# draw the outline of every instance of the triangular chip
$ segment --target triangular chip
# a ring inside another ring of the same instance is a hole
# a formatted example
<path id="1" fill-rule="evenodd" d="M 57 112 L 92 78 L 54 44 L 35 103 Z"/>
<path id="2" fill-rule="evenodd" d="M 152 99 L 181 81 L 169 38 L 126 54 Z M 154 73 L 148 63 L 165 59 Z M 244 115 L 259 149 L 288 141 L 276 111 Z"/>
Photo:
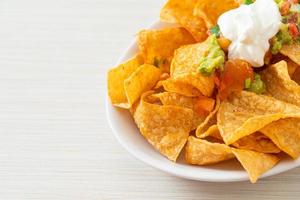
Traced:
<path id="1" fill-rule="evenodd" d="M 292 81 L 293 79 L 299 86 L 300 84 L 300 67 L 298 67 L 295 71 L 292 77 Z"/>
<path id="2" fill-rule="evenodd" d="M 279 153 L 280 151 L 280 149 L 267 137 L 261 133 L 257 132 L 256 132 L 252 134 L 244 137 L 233 143 L 232 146 L 233 146 L 239 149 L 253 150 L 254 151 L 264 153 Z"/>
<path id="3" fill-rule="evenodd" d="M 134 118 L 136 123 L 139 128 L 141 133 L 148 141 L 151 144 L 162 154 L 172 161 L 176 161 L 178 156 L 185 144 L 189 135 L 190 130 L 192 125 L 193 111 L 190 109 L 185 108 L 176 106 L 163 106 L 154 104 L 147 102 L 147 97 L 153 93 L 149 92 L 143 95 L 140 103 L 137 107 L 134 113 Z"/>
<path id="4" fill-rule="evenodd" d="M 272 123 L 268 125 L 262 129 L 260 131 L 273 141 L 280 149 L 292 157 L 292 158 L 297 159 L 300 155 L 300 119 L 294 118 L 288 118 L 284 119 L 281 119 Z"/>
<path id="5" fill-rule="evenodd" d="M 287 64 L 284 60 L 268 67 L 261 73 L 262 77 L 262 80 L 265 82 L 266 86 L 267 93 L 276 98 L 277 99 L 293 104 L 300 106 L 300 87 L 295 81 L 291 80 L 290 76 L 289 76 Z"/>
<path id="6" fill-rule="evenodd" d="M 207 37 L 207 31 L 205 23 L 202 18 L 198 17 L 194 15 L 194 8 L 198 0 L 168 0 L 168 1 L 162 9 L 160 15 L 160 17 L 161 21 L 171 23 L 177 23 L 184 27 L 193 35 L 196 40 L 200 42 L 206 39 Z"/>
<path id="7" fill-rule="evenodd" d="M 113 105 L 124 108 L 129 108 L 130 106 L 128 102 L 124 88 L 124 82 L 135 70 L 139 68 L 139 66 L 143 64 L 143 59 L 141 55 L 138 55 L 133 58 L 115 68 L 111 69 L 108 73 L 108 93 L 110 98 Z"/>
<path id="8" fill-rule="evenodd" d="M 208 48 L 207 43 L 203 42 L 204 43 L 200 43 L 189 45 L 184 46 L 176 50 L 171 66 L 171 78 L 178 81 L 188 84 L 196 88 L 205 96 L 211 96 L 214 89 L 214 75 L 209 76 L 205 76 L 198 71 L 200 61 L 205 54 Z"/>
<path id="9" fill-rule="evenodd" d="M 268 96 L 262 95 L 258 95 L 251 92 L 243 91 L 234 93 L 221 103 L 217 118 L 218 124 L 219 129 L 224 141 L 227 145 L 231 144 L 243 137 L 260 130 L 260 129 L 274 121 L 278 120 L 282 118 L 295 117 L 300 118 L 300 109 L 298 106 L 284 102 Z"/>
<path id="10" fill-rule="evenodd" d="M 262 153 L 249 150 L 246 150 L 231 148 L 224 144 L 217 143 L 213 143 L 205 140 L 200 139 L 190 136 L 187 143 L 185 150 L 185 156 L 186 160 L 189 164 L 200 165 L 207 165 L 214 164 L 231 159 L 236 157 L 248 173 L 251 182 L 255 183 L 260 176 L 278 163 L 279 159 L 276 155 Z"/>
<path id="11" fill-rule="evenodd" d="M 209 28 L 217 24 L 217 19 L 218 21 L 219 16 L 225 12 L 235 8 L 239 7 L 239 3 L 235 0 L 213 0 L 215 1 L 207 0 L 199 0 L 194 9 L 194 13 L 195 15 L 200 17 L 203 18 L 206 24 Z"/>
<path id="12" fill-rule="evenodd" d="M 192 37 L 190 33 L 183 28 L 165 28 L 160 30 L 143 30 L 139 32 L 138 37 L 138 43 L 139 49 L 145 59 L 145 63 L 154 65 L 159 68 L 164 72 L 169 72 L 169 68 L 173 57 L 174 51 L 181 46 L 184 45 L 190 44 L 195 42 L 194 38 Z"/>
<path id="13" fill-rule="evenodd" d="M 280 53 L 284 55 L 289 57 L 292 60 L 299 65 L 300 65 L 300 44 L 294 43 L 289 45 L 285 45 L 280 49 Z"/>
<path id="14" fill-rule="evenodd" d="M 231 146 L 241 149 L 251 150 L 263 153 L 279 153 L 281 150 L 266 136 L 261 133 L 257 132 L 256 132 L 252 134 L 244 137 L 233 143 Z M 207 131 L 203 133 L 198 136 L 200 138 L 204 138 L 211 137 L 216 139 L 220 141 L 224 141 L 220 133 L 217 125 L 212 125 Z"/>
<path id="15" fill-rule="evenodd" d="M 191 130 L 192 130 L 196 129 L 198 125 L 202 123 L 206 118 L 208 114 L 204 113 L 201 113 L 197 112 L 196 105 L 199 98 L 202 98 L 200 97 L 187 97 L 176 93 L 168 92 L 162 92 L 164 93 L 159 93 L 154 95 L 159 98 L 163 105 L 168 105 L 179 106 L 191 109 L 192 111 L 193 109 L 193 120 L 192 125 L 193 123 Z"/>
<path id="16" fill-rule="evenodd" d="M 200 165 L 208 165 L 217 163 L 234 158 L 234 156 L 232 153 L 231 148 L 225 145 L 226 144 L 213 143 L 190 136 L 187 143 L 185 150 L 185 157 L 187 162 L 191 164 Z"/>
<path id="17" fill-rule="evenodd" d="M 279 159 L 278 157 L 274 155 L 261 153 L 253 151 L 248 150 L 236 149 L 232 148 L 233 153 L 248 173 L 251 183 L 255 183 L 260 176 L 267 171 L 272 168 L 278 163 Z"/>
<path id="18" fill-rule="evenodd" d="M 161 70 L 152 65 L 145 64 L 143 65 L 142 65 L 134 72 L 124 81 L 124 88 L 127 99 L 130 108 L 137 100 L 138 100 L 143 93 L 153 88 L 159 79 L 161 74 Z"/>
<path id="19" fill-rule="evenodd" d="M 177 81 L 172 79 L 168 79 L 163 81 L 162 80 L 162 84 L 165 90 L 169 92 L 172 92 L 184 95 L 184 96 L 193 97 L 201 96 L 201 94 L 199 90 L 191 85 L 190 85 L 186 83 L 180 82 L 182 81 Z"/>
<path id="20" fill-rule="evenodd" d="M 214 109 L 207 117 L 204 122 L 199 125 L 196 130 L 196 136 L 200 138 L 202 138 L 204 135 L 210 133 L 206 131 L 212 131 L 212 132 L 216 129 L 210 127 L 214 125 L 217 123 L 217 113 L 219 109 L 220 105 L 220 100 L 217 96 L 215 108 Z M 211 129 L 211 130 L 208 129 L 212 128 Z"/>

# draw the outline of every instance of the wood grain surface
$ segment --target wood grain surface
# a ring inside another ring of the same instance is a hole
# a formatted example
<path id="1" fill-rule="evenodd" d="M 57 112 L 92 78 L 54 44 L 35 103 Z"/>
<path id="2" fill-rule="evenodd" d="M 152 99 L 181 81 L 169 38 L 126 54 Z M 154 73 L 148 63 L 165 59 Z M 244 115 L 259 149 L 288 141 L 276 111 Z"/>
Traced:
<path id="1" fill-rule="evenodd" d="M 105 115 L 106 73 L 108 68 L 113 66 L 120 55 L 138 30 L 145 27 L 158 18 L 160 8 L 164 2 L 160 0 L 9 0 L 0 0 L 0 7 L 0 158 L 0 200 L 16 199 L 45 200 L 67 199 L 78 200 L 127 199 L 133 200 L 146 199 L 262 199 L 266 200 L 281 199 L 300 199 L 300 168 L 259 181 L 255 186 L 247 182 L 235 183 L 208 183 L 185 180 L 171 176 L 156 170 L 135 159 L 121 147 L 113 136 Z"/>

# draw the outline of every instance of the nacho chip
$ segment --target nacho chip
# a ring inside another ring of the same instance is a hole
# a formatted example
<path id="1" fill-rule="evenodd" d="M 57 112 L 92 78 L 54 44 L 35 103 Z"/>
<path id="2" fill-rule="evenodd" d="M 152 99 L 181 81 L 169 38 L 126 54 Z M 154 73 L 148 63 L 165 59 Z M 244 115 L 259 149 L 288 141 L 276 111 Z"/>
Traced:
<path id="1" fill-rule="evenodd" d="M 297 159 L 300 155 L 300 119 L 292 118 L 289 118 L 285 119 L 281 119 L 272 123 L 268 125 L 262 129 L 260 131 L 273 141 L 280 149 L 289 155 L 294 159 Z"/>
<path id="2" fill-rule="evenodd" d="M 251 182 L 255 183 L 260 176 L 278 163 L 279 159 L 276 155 L 262 153 L 249 150 L 245 150 L 232 148 L 229 147 L 224 144 L 217 143 L 213 143 L 190 136 L 187 143 L 185 150 L 185 156 L 186 160 L 189 164 L 202 165 L 208 165 L 218 163 L 236 157 L 248 173 Z"/>
<path id="3" fill-rule="evenodd" d="M 140 103 L 136 109 L 134 116 L 135 121 L 140 130 L 141 134 L 147 139 L 149 143 L 153 145 L 158 151 L 172 161 L 176 161 L 178 156 L 185 144 L 189 135 L 190 130 L 192 125 L 193 111 L 190 109 L 185 108 L 176 106 L 163 106 L 149 103 L 147 97 L 153 93 L 151 92 L 146 92 L 142 97 Z"/>
<path id="4" fill-rule="evenodd" d="M 280 53 L 286 56 L 287 56 L 293 61 L 299 65 L 300 65 L 300 44 L 294 43 L 296 44 L 286 45 L 285 45 L 280 49 Z"/>
<path id="5" fill-rule="evenodd" d="M 257 132 L 250 135 L 244 137 L 233 143 L 232 146 L 241 149 L 251 150 L 263 153 L 279 153 L 281 150 L 266 136 L 261 133 Z M 221 141 L 223 141 L 223 139 L 220 133 L 217 125 L 212 125 L 207 131 L 200 135 L 199 134 L 199 138 L 204 138 L 211 137 Z"/>
<path id="6" fill-rule="evenodd" d="M 232 148 L 233 153 L 248 173 L 251 183 L 255 183 L 260 176 L 267 171 L 273 167 L 278 163 L 279 159 L 276 155 L 266 154 L 249 150 L 236 149 Z"/>
<path id="7" fill-rule="evenodd" d="M 195 16 L 194 15 L 194 8 L 198 0 L 169 0 L 162 9 L 160 15 L 160 17 L 161 21 L 171 23 L 177 23 L 179 24 L 188 30 L 194 37 L 198 42 L 204 41 L 207 37 L 207 31 L 205 23 L 202 18 Z"/>
<path id="8" fill-rule="evenodd" d="M 298 67 L 294 73 L 292 77 L 292 81 L 293 79 L 299 86 L 300 84 L 300 67 Z"/>
<path id="9" fill-rule="evenodd" d="M 204 122 L 197 127 L 196 132 L 196 136 L 200 138 L 202 137 L 200 136 L 206 133 L 204 132 L 207 132 L 209 128 L 217 123 L 217 119 L 216 115 L 219 109 L 220 105 L 220 100 L 217 96 L 215 108 L 214 109 L 207 117 Z M 212 130 L 214 129 L 210 130 L 210 131 L 214 131 Z"/>
<path id="10" fill-rule="evenodd" d="M 210 126 L 206 131 L 197 135 L 198 138 L 203 139 L 208 137 L 212 137 L 221 141 L 223 141 L 222 135 L 221 137 L 217 124 Z"/>
<path id="11" fill-rule="evenodd" d="M 293 104 L 300 106 L 300 87 L 297 83 L 292 80 L 291 79 L 288 73 L 287 63 L 284 61 L 282 61 L 278 63 L 270 66 L 265 70 L 261 73 L 262 77 L 262 80 L 265 82 L 266 86 L 267 93 L 276 98 L 277 99 Z"/>
<path id="12" fill-rule="evenodd" d="M 198 139 L 192 136 L 189 136 L 187 144 L 185 150 L 185 156 L 187 163 L 191 164 L 200 165 L 208 165 L 217 163 L 234 158 L 234 156 L 231 150 L 231 148 L 223 144 L 216 143 L 212 143 L 204 140 Z"/>
<path id="13" fill-rule="evenodd" d="M 155 94 L 155 96 L 157 96 L 159 98 L 163 105 L 170 105 L 184 107 L 193 110 L 194 115 L 193 116 L 193 123 L 191 130 L 192 130 L 196 129 L 198 125 L 202 123 L 206 118 L 207 114 L 197 112 L 196 107 L 197 102 L 199 98 L 200 97 L 187 97 L 176 93 L 168 92 L 162 92 L 164 93 Z"/>
<path id="14" fill-rule="evenodd" d="M 295 63 L 295 62 L 288 58 L 286 61 L 287 63 L 288 69 L 288 73 L 290 77 L 294 77 L 293 76 L 295 72 L 299 67 L 299 65 Z"/>
<path id="15" fill-rule="evenodd" d="M 183 45 L 194 43 L 195 41 L 189 32 L 182 28 L 165 28 L 160 30 L 143 30 L 139 32 L 138 37 L 138 43 L 139 49 L 144 57 L 145 63 L 154 65 L 159 68 L 164 72 L 169 72 L 170 63 L 173 57 L 174 51 L 178 48 Z"/>
<path id="16" fill-rule="evenodd" d="M 128 103 L 126 95 L 124 88 L 124 82 L 139 66 L 143 64 L 143 59 L 141 55 L 138 55 L 133 58 L 129 60 L 115 68 L 111 69 L 108 73 L 108 93 L 110 98 L 113 105 L 123 108 L 129 108 L 130 106 Z"/>
<path id="17" fill-rule="evenodd" d="M 232 146 L 233 146 L 239 149 L 253 150 L 254 151 L 264 153 L 279 153 L 280 151 L 280 149 L 267 137 L 261 133 L 257 132 L 256 132 L 252 134 L 244 137 L 233 143 Z"/>
<path id="18" fill-rule="evenodd" d="M 238 93 L 234 93 L 226 100 L 222 102 L 217 116 L 218 126 L 225 143 L 229 145 L 235 142 L 241 138 L 260 130 L 260 129 L 274 121 L 278 120 L 282 118 L 295 117 L 300 118 L 300 109 L 298 106 L 280 101 L 272 97 L 267 96 L 263 95 L 258 95 L 251 92 L 243 91 Z"/>
<path id="19" fill-rule="evenodd" d="M 203 43 L 188 45 L 182 47 L 176 50 L 171 66 L 171 75 L 172 79 L 188 84 L 196 88 L 205 96 L 211 96 L 213 92 L 214 88 L 214 75 L 209 76 L 205 76 L 198 71 L 199 64 L 201 60 L 207 50 L 207 43 L 203 42 Z"/>
<path id="20" fill-rule="evenodd" d="M 143 93 L 153 88 L 159 79 L 159 78 L 161 74 L 161 70 L 152 65 L 151 65 L 146 64 L 142 65 L 124 81 L 124 89 L 127 97 L 128 103 L 130 106 L 134 104 L 140 97 Z"/>
<path id="21" fill-rule="evenodd" d="M 190 97 L 194 97 L 201 96 L 201 94 L 199 90 L 192 86 L 186 83 L 185 83 L 171 79 L 166 79 L 168 80 L 162 81 L 162 84 L 165 90 L 169 92 L 172 92 L 180 94 L 186 96 Z"/>
<path id="22" fill-rule="evenodd" d="M 199 0 L 196 5 L 194 9 L 194 15 L 198 16 L 204 19 L 205 22 L 207 27 L 209 28 L 216 25 L 218 20 L 219 16 L 225 12 L 235 8 L 239 7 L 239 3 L 235 0 L 213 0 L 215 1 L 207 0 Z"/>

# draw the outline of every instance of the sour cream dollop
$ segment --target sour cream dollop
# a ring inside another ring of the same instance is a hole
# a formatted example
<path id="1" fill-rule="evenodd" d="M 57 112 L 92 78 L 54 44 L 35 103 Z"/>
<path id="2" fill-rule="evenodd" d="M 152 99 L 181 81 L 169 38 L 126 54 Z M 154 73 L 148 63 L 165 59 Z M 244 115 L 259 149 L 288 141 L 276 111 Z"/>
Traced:
<path id="1" fill-rule="evenodd" d="M 272 0 L 256 0 L 253 4 L 247 5 L 242 5 L 238 8 L 229 11 L 224 13 L 219 17 L 218 22 L 219 27 L 221 32 L 226 39 L 232 40 L 228 50 L 228 55 L 229 59 L 242 59 L 247 61 L 255 67 L 259 67 L 264 65 L 264 57 L 270 46 L 269 41 L 275 34 L 279 31 L 281 23 L 281 17 L 279 9 L 276 3 Z"/>

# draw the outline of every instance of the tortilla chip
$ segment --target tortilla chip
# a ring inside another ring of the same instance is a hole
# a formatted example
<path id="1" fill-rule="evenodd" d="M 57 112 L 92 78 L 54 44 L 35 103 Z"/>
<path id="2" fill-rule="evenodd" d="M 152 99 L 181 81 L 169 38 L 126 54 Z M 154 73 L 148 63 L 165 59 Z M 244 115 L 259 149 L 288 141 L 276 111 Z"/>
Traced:
<path id="1" fill-rule="evenodd" d="M 215 1 L 207 0 L 199 0 L 196 5 L 194 9 L 194 15 L 198 16 L 204 19 L 205 22 L 207 27 L 209 28 L 216 25 L 218 20 L 219 16 L 225 12 L 235 8 L 239 7 L 239 3 L 235 0 L 213 0 Z"/>
<path id="2" fill-rule="evenodd" d="M 194 43 L 195 41 L 191 34 L 183 28 L 166 28 L 159 30 L 143 30 L 139 32 L 138 37 L 138 43 L 139 49 L 143 56 L 145 61 L 145 63 L 154 65 L 160 68 L 164 72 L 169 72 L 170 64 L 173 57 L 174 51 L 178 48 L 183 45 Z"/>
<path id="3" fill-rule="evenodd" d="M 267 137 L 261 133 L 257 132 L 256 132 L 252 134 L 244 137 L 240 139 L 231 145 L 239 149 L 253 150 L 254 151 L 264 153 L 279 153 L 281 150 Z"/>
<path id="4" fill-rule="evenodd" d="M 216 115 L 219 109 L 220 105 L 220 100 L 217 96 L 215 108 L 214 109 L 207 117 L 203 123 L 198 126 L 196 132 L 196 136 L 200 138 L 204 136 L 202 135 L 208 134 L 206 133 L 209 129 L 210 128 L 217 123 L 217 119 Z M 213 129 L 209 131 L 213 131 L 215 129 Z"/>
<path id="5" fill-rule="evenodd" d="M 221 137 L 217 124 L 210 126 L 206 131 L 197 135 L 197 137 L 203 139 L 208 137 L 212 137 L 221 141 L 223 141 L 222 135 Z"/>
<path id="6" fill-rule="evenodd" d="M 185 156 L 187 163 L 197 165 L 208 165 L 218 163 L 236 157 L 248 173 L 251 182 L 255 183 L 260 176 L 278 163 L 279 159 L 276 155 L 262 153 L 249 150 L 237 149 L 228 147 L 224 144 L 217 143 L 213 143 L 190 136 L 187 143 L 185 150 Z"/>
<path id="7" fill-rule="evenodd" d="M 198 71 L 199 64 L 202 58 L 207 50 L 207 42 L 202 43 L 187 45 L 182 47 L 176 50 L 171 66 L 171 75 L 172 79 L 188 84 L 196 88 L 205 96 L 211 96 L 214 90 L 214 75 L 209 76 L 205 76 Z"/>
<path id="8" fill-rule="evenodd" d="M 236 149 L 232 148 L 233 153 L 248 173 L 251 183 L 255 183 L 260 176 L 267 171 L 273 167 L 278 163 L 279 159 L 276 155 L 266 154 L 249 150 Z"/>
<path id="9" fill-rule="evenodd" d="M 294 73 L 292 77 L 292 81 L 293 79 L 299 86 L 300 84 L 300 67 L 298 67 Z"/>
<path id="10" fill-rule="evenodd" d="M 192 125 L 193 111 L 190 109 L 185 108 L 176 106 L 163 106 L 149 103 L 147 97 L 152 94 L 152 92 L 148 92 L 144 94 L 143 93 L 140 103 L 136 109 L 134 116 L 135 121 L 140 130 L 141 133 L 148 141 L 151 144 L 162 154 L 172 161 L 176 161 L 178 156 L 185 144 L 189 135 L 190 130 Z"/>
<path id="11" fill-rule="evenodd" d="M 167 79 L 167 80 L 162 81 L 162 84 L 165 90 L 169 92 L 172 92 L 180 94 L 186 96 L 190 97 L 194 97 L 201 96 L 201 94 L 199 90 L 192 86 L 186 83 L 185 83 L 171 79 Z"/>
<path id="12" fill-rule="evenodd" d="M 258 95 L 254 93 L 245 91 L 235 92 L 224 101 L 222 102 L 217 116 L 218 126 L 225 143 L 229 145 L 235 142 L 241 138 L 260 130 L 260 129 L 274 121 L 278 120 L 282 118 L 295 117 L 300 118 L 300 109 L 298 106 L 280 101 L 272 97 L 267 96 L 263 95 Z"/>
<path id="13" fill-rule="evenodd" d="M 281 150 L 267 137 L 261 133 L 257 132 L 250 135 L 244 137 L 233 143 L 232 146 L 241 149 L 251 150 L 263 153 L 279 153 Z M 207 131 L 200 135 L 199 134 L 199 138 L 204 138 L 211 137 L 216 139 L 220 141 L 224 141 L 220 133 L 217 125 L 212 125 Z"/>
<path id="14" fill-rule="evenodd" d="M 285 45 L 280 49 L 280 53 L 286 56 L 287 56 L 293 61 L 299 65 L 300 65 L 300 44 L 295 43 L 290 45 Z"/>
<path id="15" fill-rule="evenodd" d="M 141 55 L 136 56 L 115 68 L 111 69 L 108 73 L 108 93 L 110 98 L 113 105 L 123 108 L 129 108 L 130 106 L 128 103 L 126 95 L 124 88 L 124 82 L 135 70 L 139 68 L 139 66 L 143 64 L 143 59 Z"/>
<path id="16" fill-rule="evenodd" d="M 265 82 L 266 86 L 267 93 L 276 98 L 277 99 L 293 104 L 300 106 L 300 87 L 295 81 L 291 80 L 291 79 L 288 73 L 288 69 L 286 61 L 282 61 L 278 63 L 270 66 L 261 73 L 262 76 L 262 80 Z"/>
<path id="17" fill-rule="evenodd" d="M 289 155 L 294 159 L 297 159 L 300 155 L 300 119 L 294 118 L 288 118 L 286 119 L 281 119 L 268 125 L 262 129 L 260 131 L 273 141 L 280 149 Z"/>
<path id="18" fill-rule="evenodd" d="M 155 94 L 155 96 L 159 98 L 163 105 L 170 105 L 184 107 L 193 110 L 193 118 L 192 125 L 193 123 L 191 130 L 192 130 L 196 129 L 198 125 L 202 123 L 206 118 L 207 115 L 205 115 L 202 113 L 198 113 L 195 107 L 199 98 L 200 97 L 187 97 L 176 93 L 168 92 L 162 92 L 164 93 Z"/>
<path id="19" fill-rule="evenodd" d="M 143 93 L 147 91 L 152 89 L 158 81 L 161 74 L 161 70 L 152 65 L 145 64 L 143 65 L 142 65 L 124 81 L 124 89 L 127 97 L 128 103 L 130 107 L 138 100 Z"/>
<path id="20" fill-rule="evenodd" d="M 187 143 L 185 150 L 185 156 L 187 163 L 191 164 L 200 165 L 208 165 L 217 163 L 234 158 L 234 156 L 232 152 L 230 147 L 226 146 L 225 144 L 213 143 L 190 136 Z"/>
<path id="21" fill-rule="evenodd" d="M 160 17 L 161 21 L 171 23 L 177 23 L 179 24 L 188 30 L 194 37 L 198 42 L 204 41 L 207 37 L 207 31 L 205 23 L 202 18 L 195 16 L 193 12 L 194 12 L 194 8 L 198 0 L 169 0 L 162 9 L 160 15 Z"/>
<path id="22" fill-rule="evenodd" d="M 290 77 L 294 77 L 293 76 L 295 72 L 299 67 L 299 65 L 294 62 L 290 59 L 289 58 L 286 60 L 288 68 L 288 73 Z"/>

